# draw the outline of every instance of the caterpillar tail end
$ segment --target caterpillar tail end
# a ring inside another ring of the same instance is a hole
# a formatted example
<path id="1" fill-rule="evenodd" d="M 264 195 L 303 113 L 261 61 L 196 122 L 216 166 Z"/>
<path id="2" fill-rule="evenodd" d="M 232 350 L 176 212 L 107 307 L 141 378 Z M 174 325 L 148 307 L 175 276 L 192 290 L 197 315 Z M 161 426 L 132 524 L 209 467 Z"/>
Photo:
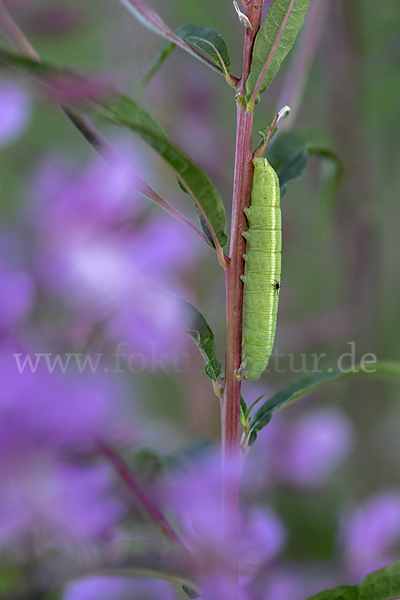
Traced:
<path id="1" fill-rule="evenodd" d="M 246 380 L 254 381 L 259 379 L 263 373 L 258 370 L 253 369 L 249 368 L 251 369 L 246 371 L 243 374 L 243 378 Z M 243 372 L 243 370 L 247 367 L 248 367 L 246 360 L 242 357 L 242 362 L 240 367 L 239 372 Z"/>
<path id="2" fill-rule="evenodd" d="M 254 381 L 260 379 L 262 373 L 257 372 L 253 371 L 246 371 L 243 376 L 245 380 Z"/>
<path id="3" fill-rule="evenodd" d="M 243 369 L 246 368 L 248 370 L 243 373 L 243 377 L 245 380 L 254 381 L 259 380 L 266 369 L 268 365 L 269 361 L 269 357 L 265 360 L 255 360 L 249 356 L 244 352 L 242 356 L 242 361 Z"/>

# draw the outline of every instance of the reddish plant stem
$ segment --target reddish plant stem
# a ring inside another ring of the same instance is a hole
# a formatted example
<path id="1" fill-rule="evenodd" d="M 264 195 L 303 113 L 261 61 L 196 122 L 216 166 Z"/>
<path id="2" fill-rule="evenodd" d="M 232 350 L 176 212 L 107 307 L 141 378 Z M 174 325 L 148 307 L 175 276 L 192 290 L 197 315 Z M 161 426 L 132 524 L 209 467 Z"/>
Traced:
<path id="1" fill-rule="evenodd" d="M 0 28 L 13 47 L 21 54 L 39 62 L 40 62 L 40 58 L 36 51 L 30 43 L 29 41 L 9 14 L 2 0 L 0 0 Z"/>
<path id="2" fill-rule="evenodd" d="M 147 495 L 141 487 L 127 465 L 119 455 L 119 454 L 101 440 L 97 439 L 97 444 L 101 452 L 107 459 L 126 485 L 143 507 L 151 518 L 158 526 L 168 540 L 172 543 L 179 546 L 187 552 L 188 550 L 180 538 L 164 516 L 158 507 Z"/>
<path id="3" fill-rule="evenodd" d="M 245 241 L 242 234 L 247 228 L 247 222 L 243 211 L 250 203 L 251 184 L 253 171 L 252 158 L 252 137 L 253 115 L 247 112 L 244 99 L 245 93 L 245 84 L 250 71 L 251 59 L 255 36 L 260 26 L 262 4 L 264 0 L 253 0 L 248 9 L 247 15 L 254 29 L 246 29 L 245 36 L 242 77 L 238 87 L 237 100 L 237 122 L 234 181 L 231 229 L 230 262 L 226 272 L 227 334 L 225 383 L 222 416 L 222 453 L 224 458 L 229 448 L 237 446 L 239 430 L 240 382 L 238 371 L 241 361 L 241 348 L 243 305 L 243 284 L 240 278 L 244 271 L 243 255 L 245 248 Z"/>
<path id="4" fill-rule="evenodd" d="M 252 160 L 252 140 L 253 112 L 248 113 L 244 99 L 246 82 L 250 71 L 254 39 L 260 25 L 263 0 L 252 0 L 248 6 L 247 14 L 253 29 L 246 29 L 245 34 L 242 76 L 236 97 L 237 103 L 237 124 L 231 234 L 230 263 L 225 272 L 226 278 L 226 304 L 227 318 L 226 361 L 224 396 L 221 405 L 221 422 L 223 473 L 222 498 L 230 554 L 233 558 L 232 571 L 232 582 L 237 591 L 238 573 L 237 555 L 238 535 L 238 518 L 240 459 L 240 443 L 239 439 L 241 378 L 239 372 L 241 361 L 242 325 L 243 313 L 243 284 L 240 278 L 244 271 L 243 254 L 245 250 L 245 241 L 242 234 L 247 228 L 247 224 L 243 209 L 249 205 L 253 170 Z"/>

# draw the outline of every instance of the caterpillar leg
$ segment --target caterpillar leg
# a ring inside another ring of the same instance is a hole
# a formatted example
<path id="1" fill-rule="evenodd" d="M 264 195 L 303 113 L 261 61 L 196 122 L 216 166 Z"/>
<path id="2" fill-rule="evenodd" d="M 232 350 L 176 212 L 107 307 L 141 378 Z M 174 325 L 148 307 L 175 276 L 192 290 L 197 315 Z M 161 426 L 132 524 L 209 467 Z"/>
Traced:
<path id="1" fill-rule="evenodd" d="M 244 361 L 242 361 L 240 366 L 235 375 L 237 379 L 239 379 L 241 378 L 241 374 L 242 372 L 246 366 L 246 362 Z"/>

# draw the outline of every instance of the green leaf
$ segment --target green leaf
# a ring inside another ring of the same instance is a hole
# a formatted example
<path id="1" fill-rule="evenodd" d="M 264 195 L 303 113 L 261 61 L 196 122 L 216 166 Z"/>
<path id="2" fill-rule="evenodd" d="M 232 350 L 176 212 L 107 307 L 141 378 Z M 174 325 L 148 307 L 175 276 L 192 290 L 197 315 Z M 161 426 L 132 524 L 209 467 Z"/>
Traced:
<path id="1" fill-rule="evenodd" d="M 159 52 L 154 58 L 147 71 L 139 83 L 134 93 L 134 98 L 138 98 L 139 96 L 160 68 L 165 60 L 171 52 L 176 46 L 176 44 L 166 42 L 163 46 Z"/>
<path id="2" fill-rule="evenodd" d="M 251 420 L 251 412 L 254 407 L 267 393 L 265 393 L 258 397 L 248 408 L 245 401 L 241 395 L 240 400 L 240 419 L 242 427 L 244 428 L 248 427 Z"/>
<path id="3" fill-rule="evenodd" d="M 181 39 L 194 45 L 205 53 L 210 59 L 214 61 L 226 78 L 229 78 L 230 72 L 230 60 L 225 42 L 221 36 L 211 28 L 205 28 L 194 25 L 186 25 L 176 29 L 175 34 Z M 172 50 L 176 47 L 175 43 L 166 42 L 152 62 L 148 70 L 139 84 L 135 92 L 135 97 L 138 96 L 156 73 Z"/>
<path id="4" fill-rule="evenodd" d="M 210 67 L 215 70 L 222 73 L 222 71 L 220 67 L 216 65 L 200 52 L 187 43 L 167 26 L 157 13 L 141 0 L 119 0 L 143 25 L 155 33 L 163 37 L 169 41 L 185 50 Z"/>
<path id="5" fill-rule="evenodd" d="M 267 126 L 258 131 L 258 132 L 262 138 L 262 142 L 263 140 L 264 144 L 267 140 L 268 135 L 273 123 L 274 119 L 272 119 L 268 124 Z M 278 125 L 276 124 L 271 135 L 270 140 L 274 137 L 278 130 Z"/>
<path id="6" fill-rule="evenodd" d="M 281 199 L 286 191 L 286 186 L 289 182 L 299 178 L 303 173 L 306 167 L 309 154 L 313 153 L 321 155 L 331 165 L 330 174 L 330 181 L 325 183 L 327 191 L 329 188 L 329 200 L 333 196 L 340 178 L 341 168 L 341 164 L 337 155 L 334 151 L 330 142 L 321 132 L 310 129 L 296 129 L 284 132 L 268 147 L 266 155 L 269 163 L 273 166 L 278 175 L 280 183 Z"/>
<path id="7" fill-rule="evenodd" d="M 308 395 L 315 390 L 336 381 L 355 376 L 362 376 L 384 378 L 390 378 L 400 383 L 400 362 L 377 362 L 373 364 L 374 372 L 368 372 L 358 365 L 350 372 L 344 372 L 336 368 L 327 372 L 311 373 L 279 390 L 260 407 L 255 413 L 249 431 L 249 445 L 252 445 L 256 440 L 258 432 L 266 426 L 271 420 L 274 414 L 283 408 Z"/>
<path id="8" fill-rule="evenodd" d="M 267 153 L 268 160 L 275 170 L 280 171 L 287 160 L 295 153 L 304 148 L 311 153 L 318 153 L 338 159 L 336 154 L 329 139 L 320 131 L 308 128 L 300 128 L 282 132 L 268 148 Z"/>
<path id="9" fill-rule="evenodd" d="M 221 366 L 215 355 L 214 335 L 204 316 L 199 312 L 197 308 L 187 301 L 180 299 L 185 311 L 185 324 L 187 332 L 195 341 L 199 349 L 206 361 L 205 371 L 208 377 L 216 383 L 221 372 Z"/>
<path id="10" fill-rule="evenodd" d="M 117 95 L 112 102 L 97 105 L 98 110 L 109 119 L 134 131 L 165 159 L 174 170 L 180 181 L 192 197 L 198 209 L 204 213 L 214 231 L 220 245 L 224 248 L 228 239 L 225 231 L 226 227 L 226 215 L 222 200 L 205 171 L 172 143 L 163 129 L 139 104 L 122 95 Z"/>
<path id="11" fill-rule="evenodd" d="M 186 25 L 177 30 L 177 35 L 186 41 L 194 45 L 200 49 L 222 69 L 226 76 L 230 74 L 230 60 L 225 42 L 221 35 L 211 28 L 205 28 L 194 25 Z"/>
<path id="12" fill-rule="evenodd" d="M 118 94 L 114 94 L 112 100 L 95 98 L 87 94 L 88 89 L 85 83 L 85 79 L 65 69 L 60 69 L 0 50 L 0 67 L 12 67 L 27 72 L 38 80 L 51 88 L 57 83 L 57 77 L 67 75 L 79 84 L 82 90 L 81 101 L 95 109 L 104 116 L 116 123 L 127 126 L 138 134 L 157 152 L 166 160 L 175 171 L 182 189 L 190 195 L 202 217 L 202 224 L 203 230 L 207 231 L 207 241 L 215 248 L 211 233 L 213 231 L 221 247 L 225 246 L 228 240 L 226 233 L 226 216 L 224 207 L 221 197 L 203 169 L 193 161 L 170 141 L 164 129 L 141 106 L 125 96 Z M 64 106 L 64 111 L 68 110 L 70 119 L 92 145 L 96 146 L 98 141 L 91 138 L 91 131 L 82 129 L 83 121 Z M 110 97 L 109 89 L 106 98 Z M 147 186 L 147 190 L 153 191 Z"/>
<path id="13" fill-rule="evenodd" d="M 215 249 L 215 244 L 209 229 L 205 221 L 203 216 L 199 210 L 198 214 L 202 230 L 206 238 L 207 243 L 213 248 Z"/>
<path id="14" fill-rule="evenodd" d="M 267 392 L 265 392 L 254 401 L 250 406 L 247 411 L 247 419 L 250 415 L 252 410 L 257 403 L 258 405 L 258 401 L 259 403 L 261 399 L 267 395 Z"/>
<path id="15" fill-rule="evenodd" d="M 243 397 L 244 396 L 240 396 L 240 419 L 241 425 L 244 427 L 246 425 L 247 421 L 248 409 L 245 401 Z"/>
<path id="16" fill-rule="evenodd" d="M 123 95 L 117 94 L 113 96 L 112 100 L 101 100 L 85 95 L 85 85 L 82 85 L 82 101 L 93 107 L 104 116 L 116 123 L 126 126 L 137 133 L 163 157 L 175 171 L 182 186 L 189 193 L 198 209 L 209 222 L 221 247 L 225 246 L 228 240 L 226 233 L 226 215 L 221 197 L 203 169 L 194 162 L 171 142 L 163 128 L 155 121 L 151 115 L 138 104 Z M 74 79 L 79 84 L 85 84 L 85 79 L 69 71 L 56 68 L 43 64 L 0 50 L 0 66 L 19 68 L 33 76 L 51 87 L 58 76 L 66 74 Z"/>
<path id="17" fill-rule="evenodd" d="M 394 600 L 400 597 L 400 562 L 396 562 L 389 566 L 369 574 L 357 584 L 353 586 L 341 586 L 328 590 L 322 592 L 309 598 L 308 600 Z"/>
<path id="18" fill-rule="evenodd" d="M 286 184 L 291 181 L 295 180 L 301 177 L 306 167 L 308 160 L 308 152 L 305 147 L 300 150 L 292 154 L 286 162 L 283 167 L 278 177 L 280 185 L 280 192 L 281 198 L 285 195 L 286 191 Z"/>
<path id="19" fill-rule="evenodd" d="M 305 15 L 309 7 L 310 0 L 273 0 L 268 9 L 267 15 L 256 37 L 250 74 L 246 83 L 246 102 L 249 102 L 252 95 L 261 93 L 266 90 L 277 73 L 282 62 L 292 47 L 304 20 Z M 266 65 L 269 60 L 269 64 L 265 70 Z M 283 32 L 280 30 L 284 26 Z"/>
<path id="20" fill-rule="evenodd" d="M 30 58 L 23 56 L 1 49 L 0 52 L 0 63 L 1 67 L 18 67 L 28 71 L 34 75 L 41 75 L 41 76 L 54 73 L 67 72 L 66 70 L 61 70 L 44 63 L 40 63 Z"/>

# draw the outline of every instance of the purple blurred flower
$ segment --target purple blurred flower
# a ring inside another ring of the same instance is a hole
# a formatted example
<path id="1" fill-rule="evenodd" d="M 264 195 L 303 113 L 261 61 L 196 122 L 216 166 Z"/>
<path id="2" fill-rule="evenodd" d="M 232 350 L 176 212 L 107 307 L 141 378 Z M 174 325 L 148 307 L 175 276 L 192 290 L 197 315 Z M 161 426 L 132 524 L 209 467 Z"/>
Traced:
<path id="1" fill-rule="evenodd" d="M 218 568 L 216 564 L 202 574 L 201 581 L 201 588 L 203 592 L 202 599 L 207 600 L 230 600 L 238 595 L 237 594 L 236 585 L 233 578 L 229 574 L 229 573 Z M 247 596 L 242 593 L 242 583 L 239 579 L 239 596 L 240 600 L 247 600 Z"/>
<path id="2" fill-rule="evenodd" d="M 32 306 L 35 292 L 33 279 L 23 265 L 23 246 L 16 232 L 8 230 L 0 230 L 0 330 L 8 329 L 18 326 L 28 314 Z"/>
<path id="3" fill-rule="evenodd" d="M 173 593 L 171 585 L 165 581 L 137 578 L 105 577 L 96 576 L 72 582 L 66 587 L 62 600 L 170 600 L 176 600 L 176 595 Z"/>
<path id="4" fill-rule="evenodd" d="M 246 600 L 303 600 L 340 584 L 336 579 L 319 566 L 311 564 L 300 566 L 295 564 L 287 565 L 275 567 L 264 574 L 264 578 L 259 579 Z"/>
<path id="5" fill-rule="evenodd" d="M 268 574 L 267 583 L 263 587 L 263 594 L 258 596 L 259 600 L 304 600 L 307 595 L 305 588 L 303 579 L 295 569 L 291 570 L 280 569 Z"/>
<path id="6" fill-rule="evenodd" d="M 251 486 L 253 490 L 264 488 L 265 486 L 274 482 L 274 458 L 276 454 L 280 452 L 281 445 L 284 440 L 284 436 L 282 414 L 278 413 L 265 428 L 261 430 L 258 434 L 256 443 L 250 448 L 246 456 L 242 475 L 242 479 L 245 485 Z M 243 389 L 244 397 L 248 407 L 267 390 L 255 383 L 244 382 Z M 268 397 L 270 392 L 260 400 L 261 405 Z M 256 411 L 259 405 L 256 405 L 252 412 Z"/>
<path id="7" fill-rule="evenodd" d="M 207 590 L 206 598 L 229 598 L 229 570 L 231 562 L 231 547 L 229 533 L 224 530 L 225 521 L 221 505 L 221 468 L 219 459 L 215 458 L 197 466 L 195 471 L 178 473 L 173 479 L 173 487 L 165 491 L 167 504 L 180 525 L 179 533 L 194 557 L 199 574 L 200 585 Z M 283 548 L 286 538 L 286 532 L 278 516 L 270 508 L 258 506 L 247 509 L 241 514 L 239 524 L 239 562 L 242 580 L 246 580 L 272 560 L 277 557 Z M 220 594 L 225 589 L 224 596 Z"/>
<path id="8" fill-rule="evenodd" d="M 99 158 L 95 159 L 83 168 L 70 165 L 64 159 L 51 157 L 45 160 L 36 174 L 33 186 L 35 193 L 35 203 L 33 217 L 36 218 L 35 225 L 38 229 L 42 228 L 54 237 L 61 235 L 62 239 L 67 237 L 67 233 L 63 232 L 63 224 L 70 230 L 97 231 L 104 227 L 111 227 L 121 221 L 135 217 L 140 213 L 139 196 L 129 188 L 126 171 L 123 166 L 112 168 Z M 135 168 L 140 171 L 147 171 L 146 166 L 138 155 L 134 157 Z M 50 226 L 54 226 L 55 232 L 51 230 Z"/>
<path id="9" fill-rule="evenodd" d="M 282 522 L 273 510 L 267 507 L 262 507 L 258 506 L 247 510 L 242 516 L 241 531 L 240 540 L 239 544 L 242 564 L 246 565 L 247 573 L 251 569 L 257 569 L 262 565 L 275 559 L 283 549 L 286 541 L 286 531 Z"/>
<path id="10" fill-rule="evenodd" d="M 27 314 L 31 306 L 33 298 L 33 284 L 32 279 L 28 273 L 23 270 L 15 269 L 10 269 L 5 265 L 0 265 L 0 327 L 7 327 L 17 322 Z"/>
<path id="11" fill-rule="evenodd" d="M 29 121 L 31 112 L 31 103 L 29 94 L 21 84 L 10 80 L 5 80 L 0 83 L 0 147 L 10 144 L 17 140 L 23 133 Z"/>
<path id="12" fill-rule="evenodd" d="M 93 463 L 96 449 L 94 443 L 94 435 L 112 439 L 113 431 L 118 431 L 119 420 L 123 418 L 116 390 L 110 381 L 97 376 L 57 376 L 39 368 L 33 372 L 28 368 L 20 369 L 14 354 L 27 355 L 16 343 L 4 342 L 0 348 L 0 459 L 2 466 L 2 484 L 0 490 L 0 545 L 8 544 L 28 535 L 35 535 L 38 531 L 50 543 L 88 541 L 109 535 L 121 513 L 121 504 L 111 496 L 113 475 L 106 465 Z"/>
<path id="13" fill-rule="evenodd" d="M 323 484 L 337 466 L 350 452 L 352 445 L 352 426 L 345 414 L 335 409 L 324 408 L 315 410 L 298 418 L 292 425 L 288 426 L 285 443 L 280 452 L 276 454 L 276 476 L 291 483 L 304 486 L 315 486 Z"/>
<path id="14" fill-rule="evenodd" d="M 126 597 L 127 588 L 130 580 L 116 577 L 102 577 L 96 576 L 79 580 L 68 584 L 62 597 L 62 600 L 122 600 Z"/>
<path id="15" fill-rule="evenodd" d="M 187 342 L 178 323 L 182 321 L 180 306 L 172 292 L 188 296 L 187 292 L 176 273 L 191 267 L 198 247 L 197 240 L 180 225 L 168 217 L 160 216 L 152 220 L 144 219 L 143 208 L 147 204 L 129 188 L 124 168 L 112 169 L 98 159 L 83 170 L 72 169 L 53 161 L 44 166 L 35 184 L 38 199 L 33 218 L 38 237 L 37 269 L 44 284 L 55 293 L 67 298 L 71 307 L 79 312 L 83 310 L 92 323 L 106 322 L 109 337 L 120 343 L 126 342 L 135 353 L 132 359 L 132 369 L 154 368 L 160 356 L 180 347 Z M 140 172 L 140 158 L 134 153 L 132 162 L 138 163 Z"/>
<path id="16" fill-rule="evenodd" d="M 301 486 L 315 486 L 322 485 L 351 450 L 353 438 L 353 432 L 351 424 L 346 415 L 337 409 L 330 409 L 324 408 L 315 410 L 301 416 L 291 423 L 285 421 L 283 413 L 275 415 L 270 423 L 259 433 L 256 444 L 250 449 L 246 462 L 245 476 L 253 482 L 253 477 L 258 487 L 269 481 L 282 481 Z"/>
<path id="17" fill-rule="evenodd" d="M 0 329 L 8 328 L 15 325 L 19 324 L 28 313 L 32 306 L 34 298 L 34 285 L 33 280 L 29 273 L 19 265 L 16 256 L 20 250 L 18 241 L 7 235 L 0 234 Z"/>
<path id="18" fill-rule="evenodd" d="M 400 493 L 392 490 L 386 490 L 378 493 L 368 499 L 365 503 L 343 517 L 341 526 L 344 549 L 344 561 L 349 573 L 356 582 L 370 572 L 381 568 L 400 558 L 392 555 L 392 548 L 400 539 Z"/>

